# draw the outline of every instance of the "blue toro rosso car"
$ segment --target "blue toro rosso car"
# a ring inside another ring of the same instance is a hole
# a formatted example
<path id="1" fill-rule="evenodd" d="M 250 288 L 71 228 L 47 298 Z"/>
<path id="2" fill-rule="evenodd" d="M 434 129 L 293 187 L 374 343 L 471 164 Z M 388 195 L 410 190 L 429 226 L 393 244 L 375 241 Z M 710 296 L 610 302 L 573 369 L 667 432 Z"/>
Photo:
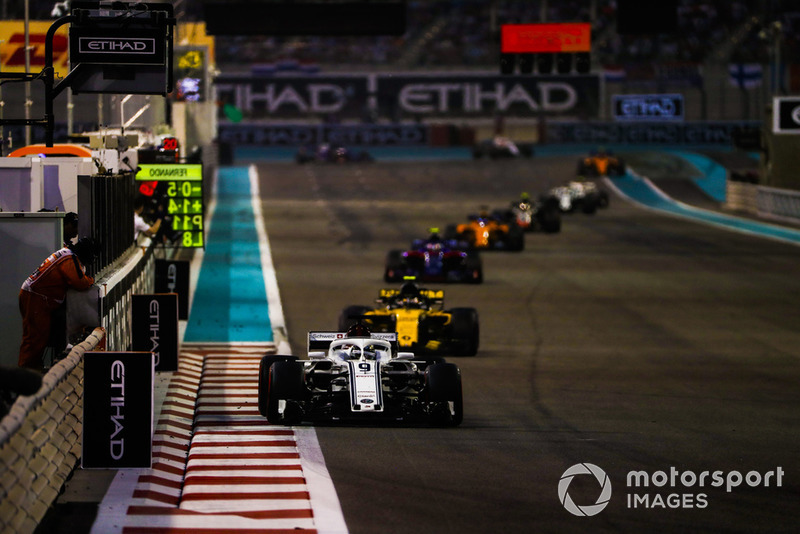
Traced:
<path id="1" fill-rule="evenodd" d="M 389 282 L 401 282 L 407 277 L 413 277 L 422 282 L 447 282 L 479 284 L 483 282 L 482 262 L 478 252 L 473 250 L 467 250 L 456 240 L 442 240 L 435 231 L 428 239 L 416 239 L 409 250 L 391 250 L 387 255 L 385 264 L 384 281 Z"/>

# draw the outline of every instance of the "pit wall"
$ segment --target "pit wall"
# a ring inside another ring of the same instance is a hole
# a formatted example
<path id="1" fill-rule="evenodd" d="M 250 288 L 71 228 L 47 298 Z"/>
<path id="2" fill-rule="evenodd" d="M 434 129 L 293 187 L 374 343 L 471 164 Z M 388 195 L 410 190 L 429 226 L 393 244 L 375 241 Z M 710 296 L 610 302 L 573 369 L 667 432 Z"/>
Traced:
<path id="1" fill-rule="evenodd" d="M 83 353 L 104 348 L 105 331 L 98 327 L 83 342 L 73 347 L 68 356 L 56 363 L 42 379 L 42 386 L 35 395 L 18 397 L 8 413 L 0 422 L 0 531 L 6 533 L 28 533 L 34 531 L 58 495 L 81 455 L 82 414 L 83 408 Z"/>
<path id="2" fill-rule="evenodd" d="M 83 356 L 85 352 L 95 350 L 130 351 L 131 295 L 153 292 L 155 273 L 155 258 L 153 246 L 135 249 L 119 267 L 97 281 L 89 292 L 74 292 L 68 296 L 68 316 L 74 317 L 82 313 L 98 314 L 96 321 L 83 324 L 101 324 L 81 343 L 72 348 L 68 356 L 57 362 L 43 378 L 42 386 L 35 395 L 18 397 L 7 415 L 0 420 L 0 533 L 32 533 L 50 508 L 81 456 L 83 404 Z"/>

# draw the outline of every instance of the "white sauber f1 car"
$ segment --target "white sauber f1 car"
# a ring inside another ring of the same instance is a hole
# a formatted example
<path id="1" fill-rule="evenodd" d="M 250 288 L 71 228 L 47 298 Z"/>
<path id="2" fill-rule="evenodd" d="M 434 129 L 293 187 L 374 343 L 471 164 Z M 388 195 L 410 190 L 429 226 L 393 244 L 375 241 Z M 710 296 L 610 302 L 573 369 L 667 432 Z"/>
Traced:
<path id="1" fill-rule="evenodd" d="M 345 332 L 308 332 L 308 360 L 299 360 L 293 356 L 269 355 L 262 358 L 259 371 L 258 402 L 259 410 L 272 424 L 295 425 L 305 421 L 315 422 L 334 421 L 370 421 L 381 420 L 428 423 L 439 426 L 457 426 L 462 422 L 463 412 L 461 377 L 459 368 L 440 357 L 425 359 L 415 357 L 413 353 L 398 352 L 397 333 L 372 333 L 360 322 Z"/>
<path id="2" fill-rule="evenodd" d="M 604 208 L 609 206 L 609 198 L 608 193 L 598 187 L 594 182 L 588 181 L 573 180 L 564 185 L 556 187 L 550 190 L 546 196 L 555 199 L 561 212 L 567 213 L 579 210 L 587 214 L 592 214 L 596 212 L 597 208 Z"/>

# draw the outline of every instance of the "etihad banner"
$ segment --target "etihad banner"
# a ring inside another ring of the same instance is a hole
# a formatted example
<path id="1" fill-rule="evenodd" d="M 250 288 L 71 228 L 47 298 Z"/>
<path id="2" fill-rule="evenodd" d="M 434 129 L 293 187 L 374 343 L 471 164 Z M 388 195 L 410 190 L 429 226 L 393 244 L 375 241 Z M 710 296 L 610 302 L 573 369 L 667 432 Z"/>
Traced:
<path id="1" fill-rule="evenodd" d="M 83 407 L 81 465 L 82 469 L 97 468 L 149 468 L 152 464 L 154 357 L 151 352 L 110 352 L 93 351 L 84 353 Z"/>
<path id="2" fill-rule="evenodd" d="M 25 72 L 25 41 L 24 20 L 0 22 L 0 72 Z M 38 73 L 45 67 L 45 40 L 48 29 L 52 26 L 52 21 L 31 21 L 29 25 L 30 61 L 30 73 Z M 64 25 L 56 31 L 53 41 L 53 63 L 56 77 L 65 77 L 69 69 L 68 25 Z"/>
<path id="3" fill-rule="evenodd" d="M 179 338 L 179 296 L 175 293 L 164 293 L 160 294 L 133 294 L 131 302 L 131 327 L 132 351 L 152 352 L 154 358 L 155 371 L 176 371 L 178 366 Z"/>
<path id="4" fill-rule="evenodd" d="M 597 118 L 599 113 L 600 91 L 599 77 L 594 75 L 536 76 L 505 76 L 490 74 L 426 74 L 398 73 L 390 74 L 286 76 L 269 77 L 222 75 L 215 80 L 220 101 L 234 105 L 249 119 L 297 119 L 317 116 L 328 120 L 388 118 L 395 120 L 446 117 L 492 117 L 499 114 L 517 117 L 535 117 L 539 116 Z"/>
<path id="5" fill-rule="evenodd" d="M 548 123 L 547 138 L 550 143 L 609 144 L 709 144 L 731 145 L 734 133 L 744 128 L 753 128 L 759 126 L 760 122 L 738 121 L 705 121 L 703 122 L 677 123 L 655 122 L 625 123 L 591 122 Z"/>
<path id="6" fill-rule="evenodd" d="M 383 125 L 361 124 L 340 125 L 336 124 L 306 125 L 237 123 L 239 124 L 220 124 L 218 128 L 218 141 L 235 145 L 261 145 L 298 147 L 304 145 L 314 146 L 323 143 L 347 146 L 359 145 L 368 146 L 419 146 L 428 144 L 428 129 L 425 125 L 403 124 L 387 124 Z"/>

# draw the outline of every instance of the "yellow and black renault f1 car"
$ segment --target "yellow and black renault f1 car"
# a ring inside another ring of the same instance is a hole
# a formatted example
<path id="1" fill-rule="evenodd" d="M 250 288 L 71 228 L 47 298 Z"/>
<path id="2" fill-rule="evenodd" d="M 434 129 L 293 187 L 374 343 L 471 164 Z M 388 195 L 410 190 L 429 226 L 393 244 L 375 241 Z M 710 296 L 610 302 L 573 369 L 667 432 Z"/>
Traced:
<path id="1" fill-rule="evenodd" d="M 444 291 L 419 288 L 415 282 L 407 281 L 400 289 L 388 288 L 381 289 L 376 306 L 349 306 L 342 311 L 339 318 L 338 329 L 343 331 L 360 320 L 374 332 L 397 332 L 400 350 L 408 350 L 420 354 L 444 354 L 462 356 L 474 356 L 477 352 L 479 344 L 479 321 L 477 309 L 464 307 L 444 310 Z"/>

